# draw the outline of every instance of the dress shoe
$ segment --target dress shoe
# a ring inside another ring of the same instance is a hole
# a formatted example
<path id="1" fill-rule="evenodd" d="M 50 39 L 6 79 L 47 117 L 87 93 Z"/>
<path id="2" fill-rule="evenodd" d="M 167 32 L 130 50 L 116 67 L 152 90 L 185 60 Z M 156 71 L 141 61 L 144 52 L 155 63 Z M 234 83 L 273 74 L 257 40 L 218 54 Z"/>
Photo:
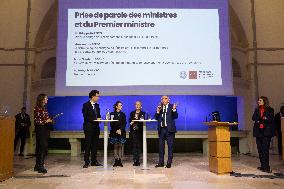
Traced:
<path id="1" fill-rule="evenodd" d="M 160 163 L 159 163 L 155 165 L 156 168 L 160 167 L 164 167 L 164 164 Z"/>
<path id="2" fill-rule="evenodd" d="M 43 167 L 39 167 L 38 169 L 38 173 L 43 173 L 43 174 L 47 173 L 47 170 Z"/>
<path id="3" fill-rule="evenodd" d="M 85 163 L 83 166 L 83 168 L 88 168 L 89 164 Z"/>
<path id="4" fill-rule="evenodd" d="M 113 165 L 113 167 L 117 167 L 118 165 L 118 159 L 115 159 L 115 161 Z"/>
<path id="5" fill-rule="evenodd" d="M 133 166 L 140 166 L 140 162 L 136 160 L 135 160 L 133 164 Z"/>
<path id="6" fill-rule="evenodd" d="M 118 158 L 118 166 L 123 167 L 123 165 L 120 158 L 119 160 Z"/>
<path id="7" fill-rule="evenodd" d="M 171 163 L 167 163 L 165 167 L 166 168 L 171 168 Z"/>
<path id="8" fill-rule="evenodd" d="M 265 169 L 262 169 L 262 171 L 268 173 L 272 173 L 272 170 L 269 168 Z"/>

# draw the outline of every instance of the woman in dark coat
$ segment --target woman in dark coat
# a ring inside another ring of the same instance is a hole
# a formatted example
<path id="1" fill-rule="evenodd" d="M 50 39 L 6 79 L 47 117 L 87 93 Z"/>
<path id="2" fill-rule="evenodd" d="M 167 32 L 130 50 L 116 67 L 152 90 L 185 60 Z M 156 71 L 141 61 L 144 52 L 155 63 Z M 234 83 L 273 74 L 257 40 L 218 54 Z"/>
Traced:
<path id="1" fill-rule="evenodd" d="M 132 143 L 133 161 L 133 166 L 140 166 L 140 154 L 142 150 L 143 132 L 143 123 L 141 122 L 134 122 L 134 120 L 140 120 L 142 116 L 143 117 L 145 118 L 145 112 L 141 111 L 142 105 L 140 101 L 137 101 L 135 104 L 135 110 L 130 113 L 130 119 L 129 117 L 130 127 L 130 135 L 132 139 Z"/>
<path id="2" fill-rule="evenodd" d="M 126 133 L 125 129 L 126 125 L 126 115 L 121 111 L 122 109 L 122 103 L 119 101 L 117 101 L 114 105 L 114 113 L 113 111 L 110 115 L 112 120 L 119 120 L 116 122 L 111 122 L 110 125 L 111 128 L 110 133 L 110 143 L 114 145 L 114 154 L 115 162 L 113 166 L 115 167 L 118 166 L 123 167 L 121 160 L 122 159 L 123 151 L 123 146 L 126 141 Z"/>
<path id="3" fill-rule="evenodd" d="M 261 96 L 258 100 L 258 107 L 256 108 L 252 117 L 252 119 L 254 122 L 253 132 L 253 136 L 256 137 L 256 142 L 259 155 L 259 157 L 261 165 L 258 169 L 264 172 L 269 172 L 270 174 L 271 170 L 269 164 L 269 150 L 271 138 L 274 136 L 274 109 L 269 106 L 269 102 L 267 97 Z"/>

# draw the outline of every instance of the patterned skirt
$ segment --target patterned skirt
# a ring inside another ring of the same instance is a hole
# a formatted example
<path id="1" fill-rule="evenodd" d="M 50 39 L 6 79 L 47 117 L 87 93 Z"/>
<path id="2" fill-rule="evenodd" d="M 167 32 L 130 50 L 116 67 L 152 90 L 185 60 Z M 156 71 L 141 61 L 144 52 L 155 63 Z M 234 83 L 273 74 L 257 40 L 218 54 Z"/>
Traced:
<path id="1" fill-rule="evenodd" d="M 124 144 L 126 141 L 126 139 L 122 137 L 110 137 L 110 143 L 113 144 Z"/>

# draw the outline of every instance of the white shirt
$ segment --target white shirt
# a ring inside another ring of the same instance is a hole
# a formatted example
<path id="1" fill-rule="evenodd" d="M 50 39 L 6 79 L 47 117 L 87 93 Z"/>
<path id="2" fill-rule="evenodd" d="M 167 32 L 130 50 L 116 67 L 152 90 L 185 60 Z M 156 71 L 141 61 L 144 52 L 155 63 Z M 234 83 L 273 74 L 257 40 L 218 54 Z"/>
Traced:
<path id="1" fill-rule="evenodd" d="M 167 127 L 167 115 L 166 114 L 168 107 L 169 104 L 165 105 L 163 105 L 162 117 L 164 117 L 165 123 L 165 127 Z M 161 127 L 163 127 L 163 123 L 161 121 Z M 165 114 L 165 118 L 164 116 Z"/>
<path id="2" fill-rule="evenodd" d="M 95 108 L 95 104 L 97 104 L 91 101 L 90 102 L 92 106 L 94 110 Z"/>

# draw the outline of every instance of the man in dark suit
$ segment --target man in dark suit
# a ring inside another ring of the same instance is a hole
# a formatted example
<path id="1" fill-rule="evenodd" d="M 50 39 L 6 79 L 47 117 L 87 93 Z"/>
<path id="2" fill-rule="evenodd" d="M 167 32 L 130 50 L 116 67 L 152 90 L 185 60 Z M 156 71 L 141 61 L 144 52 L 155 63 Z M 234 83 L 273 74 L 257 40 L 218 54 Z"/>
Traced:
<path id="1" fill-rule="evenodd" d="M 278 112 L 275 116 L 274 121 L 275 119 L 275 133 L 277 137 L 278 141 L 278 149 L 279 155 L 282 155 L 283 151 L 282 153 L 282 137 L 281 122 L 281 117 L 284 117 L 284 106 L 281 106 L 280 111 L 281 112 Z"/>
<path id="2" fill-rule="evenodd" d="M 172 161 L 173 157 L 173 145 L 175 137 L 176 129 L 175 121 L 178 117 L 178 113 L 176 108 L 176 104 L 170 104 L 169 101 L 169 97 L 165 95 L 161 97 L 161 105 L 158 106 L 157 109 L 155 116 L 155 119 L 158 120 L 158 125 L 159 145 L 159 161 L 157 165 L 154 167 L 163 167 L 164 165 L 165 144 L 165 141 L 167 141 L 168 147 L 168 158 L 166 166 L 166 168 L 171 168 Z"/>
<path id="3" fill-rule="evenodd" d="M 16 150 L 17 146 L 18 140 L 21 139 L 21 143 L 19 156 L 23 156 L 24 147 L 25 147 L 26 138 L 29 138 L 30 136 L 29 128 L 31 124 L 30 117 L 26 112 L 26 108 L 24 106 L 21 110 L 21 113 L 20 113 L 15 116 L 16 121 L 15 122 L 15 134 L 14 147 L 14 151 Z"/>
<path id="4" fill-rule="evenodd" d="M 85 152 L 84 159 L 85 163 L 83 167 L 84 168 L 88 168 L 88 167 L 90 163 L 90 159 L 89 158 L 91 153 L 91 166 L 102 166 L 97 160 L 97 151 L 99 139 L 100 130 L 99 125 L 99 123 L 94 121 L 95 120 L 101 119 L 100 110 L 99 104 L 97 103 L 99 99 L 99 91 L 95 90 L 92 90 L 89 94 L 89 98 L 90 100 L 83 104 L 82 113 L 83 113 L 84 121 L 83 127 L 85 136 Z"/>

